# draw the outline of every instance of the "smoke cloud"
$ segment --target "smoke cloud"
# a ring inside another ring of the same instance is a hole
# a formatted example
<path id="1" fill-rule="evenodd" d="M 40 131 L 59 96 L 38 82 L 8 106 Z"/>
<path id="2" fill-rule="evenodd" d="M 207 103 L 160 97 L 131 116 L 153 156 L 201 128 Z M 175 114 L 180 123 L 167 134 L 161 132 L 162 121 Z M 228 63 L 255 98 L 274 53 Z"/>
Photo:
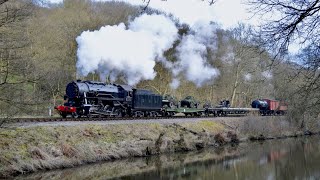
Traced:
<path id="1" fill-rule="evenodd" d="M 108 75 L 113 82 L 118 75 L 125 75 L 129 85 L 134 85 L 143 80 L 150 80 L 154 78 L 156 74 L 154 71 L 155 60 L 166 62 L 163 56 L 163 52 L 172 46 L 173 42 L 178 38 L 176 25 L 169 19 L 162 15 L 146 15 L 146 14 L 137 18 L 126 27 L 123 23 L 113 26 L 105 26 L 96 31 L 84 31 L 76 40 L 78 44 L 78 48 L 77 55 L 78 59 L 77 63 L 78 75 L 86 76 L 90 73 L 98 72 L 102 80 L 105 80 Z"/>
<path id="2" fill-rule="evenodd" d="M 245 81 L 251 81 L 252 77 L 252 74 L 248 73 L 244 75 L 244 77 Z"/>
<path id="3" fill-rule="evenodd" d="M 169 14 L 171 14 L 181 22 L 187 24 L 191 30 L 187 34 L 179 36 L 178 29 L 173 21 L 166 15 L 150 15 L 144 14 L 136 18 L 126 26 L 122 23 L 118 25 L 110 26 L 105 26 L 96 31 L 84 31 L 77 39 L 78 47 L 77 56 L 78 58 L 77 67 L 79 75 L 86 76 L 90 73 L 99 73 L 102 81 L 105 81 L 107 77 L 113 82 L 120 76 L 124 76 L 129 85 L 134 85 L 143 80 L 153 80 L 156 74 L 154 70 L 156 62 L 160 62 L 173 73 L 173 79 L 170 85 L 174 90 L 180 85 L 180 81 L 182 77 L 194 83 L 199 87 L 208 82 L 212 82 L 213 79 L 219 75 L 219 71 L 211 66 L 207 58 L 209 49 L 214 51 L 217 47 L 216 42 L 216 35 L 217 25 L 211 23 L 213 16 L 207 3 L 197 0 L 193 0 L 185 1 L 178 0 L 174 1 L 151 1 L 149 6 Z M 176 48 L 177 52 L 175 55 L 178 61 L 172 62 L 168 61 L 163 55 L 165 51 L 172 47 L 176 40 L 179 40 L 179 44 Z M 185 8 L 176 8 L 175 3 L 183 3 Z M 134 0 L 128 3 L 136 5 Z M 197 8 L 197 15 L 193 14 Z M 189 12 L 185 9 L 191 8 Z"/>
<path id="4" fill-rule="evenodd" d="M 267 71 L 262 72 L 262 76 L 268 80 L 272 79 L 273 75 L 271 71 L 269 70 L 265 70 Z"/>
<path id="5" fill-rule="evenodd" d="M 216 48 L 216 32 L 217 28 L 215 24 L 207 23 L 197 23 L 192 27 L 193 31 L 192 31 L 187 35 L 183 37 L 180 44 L 177 49 L 179 54 L 177 54 L 179 61 L 174 64 L 173 73 L 175 77 L 171 85 L 172 88 L 177 88 L 178 83 L 179 79 L 176 77 L 182 72 L 186 79 L 195 83 L 199 87 L 205 83 L 213 79 L 219 75 L 219 71 L 211 66 L 207 61 L 207 47 L 214 51 Z"/>

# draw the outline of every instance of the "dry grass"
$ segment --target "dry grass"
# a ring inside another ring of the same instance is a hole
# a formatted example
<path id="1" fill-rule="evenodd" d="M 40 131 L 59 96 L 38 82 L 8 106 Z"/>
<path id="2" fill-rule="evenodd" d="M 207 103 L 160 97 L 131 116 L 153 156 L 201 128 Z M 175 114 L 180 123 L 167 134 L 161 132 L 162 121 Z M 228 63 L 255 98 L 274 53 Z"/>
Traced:
<path id="1" fill-rule="evenodd" d="M 152 123 L 148 124 L 89 125 L 45 127 L 32 127 L 26 128 L 4 129 L 0 129 L 0 177 L 6 177 L 13 174 L 29 172 L 46 169 L 52 169 L 77 166 L 83 164 L 135 156 L 144 156 L 169 152 L 182 151 L 187 151 L 199 149 L 209 146 L 219 146 L 230 143 L 238 143 L 239 139 L 247 139 L 253 137 L 273 138 L 293 136 L 299 134 L 304 134 L 284 117 L 249 117 L 239 120 L 233 118 L 215 121 L 202 121 L 193 123 L 163 124 Z M 319 121 L 306 121 L 306 126 L 311 127 L 313 131 L 319 129 Z"/>
<path id="2" fill-rule="evenodd" d="M 220 122 L 229 128 L 234 130 L 241 138 L 257 138 L 262 137 L 262 139 L 275 138 L 282 138 L 287 137 L 298 136 L 302 135 L 306 132 L 319 133 L 320 125 L 320 119 L 316 119 L 312 118 L 305 119 L 304 127 L 301 127 L 301 123 L 298 123 L 292 120 L 285 116 L 271 116 L 261 117 L 249 116 L 240 121 L 236 121 L 232 119 L 221 120 Z"/>
<path id="3" fill-rule="evenodd" d="M 205 147 L 208 143 L 208 134 L 215 134 L 217 130 L 222 130 L 223 126 L 219 123 L 207 122 L 202 122 L 198 123 L 185 123 L 178 127 L 154 123 L 146 124 L 101 125 L 90 125 L 47 127 L 37 127 L 6 129 L 1 129 L 0 156 L 1 163 L 0 170 L 1 176 L 6 176 L 18 173 L 33 172 L 38 170 L 71 167 L 88 163 L 134 156 L 144 156 L 154 154 L 184 150 L 192 150 Z M 195 127 L 188 132 L 185 127 Z"/>

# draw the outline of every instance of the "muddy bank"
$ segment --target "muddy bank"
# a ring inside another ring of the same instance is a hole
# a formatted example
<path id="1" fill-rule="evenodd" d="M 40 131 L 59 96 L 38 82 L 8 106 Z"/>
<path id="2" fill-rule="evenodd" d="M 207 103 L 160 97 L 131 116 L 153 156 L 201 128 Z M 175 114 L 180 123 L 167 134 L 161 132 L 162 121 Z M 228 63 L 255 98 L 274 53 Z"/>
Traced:
<path id="1" fill-rule="evenodd" d="M 268 121 L 253 117 L 249 117 L 238 122 L 235 118 L 217 121 L 203 121 L 192 123 L 158 124 L 159 123 L 141 124 L 94 125 L 79 125 L 70 127 L 60 126 L 55 126 L 19 128 L 8 129 L 3 127 L 0 132 L 0 177 L 7 177 L 23 173 L 34 172 L 41 170 L 45 170 L 72 167 L 95 162 L 126 158 L 129 157 L 137 157 L 184 151 L 192 151 L 201 149 L 208 147 L 218 148 L 228 144 L 236 144 L 242 141 L 257 140 L 263 140 L 273 138 L 295 137 L 304 135 L 317 133 L 318 126 L 318 122 L 308 125 L 309 129 L 302 131 L 297 129 L 288 121 L 283 118 L 275 117 L 271 117 Z"/>

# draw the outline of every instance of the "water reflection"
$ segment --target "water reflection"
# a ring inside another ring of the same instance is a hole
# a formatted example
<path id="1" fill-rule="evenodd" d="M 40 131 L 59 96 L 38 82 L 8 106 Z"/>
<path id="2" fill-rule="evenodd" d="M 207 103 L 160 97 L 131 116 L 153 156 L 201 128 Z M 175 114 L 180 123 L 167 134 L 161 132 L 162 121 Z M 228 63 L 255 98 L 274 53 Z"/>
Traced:
<path id="1" fill-rule="evenodd" d="M 170 155 L 165 155 L 142 158 L 135 158 L 112 162 L 84 166 L 76 168 L 19 176 L 15 179 L 149 179 L 244 179 L 316 179 L 320 179 L 320 136 L 314 136 L 314 137 L 294 139 L 276 140 L 262 142 L 246 143 L 242 143 L 238 146 L 234 147 L 230 146 L 217 149 L 209 149 L 199 152 L 182 153 Z"/>

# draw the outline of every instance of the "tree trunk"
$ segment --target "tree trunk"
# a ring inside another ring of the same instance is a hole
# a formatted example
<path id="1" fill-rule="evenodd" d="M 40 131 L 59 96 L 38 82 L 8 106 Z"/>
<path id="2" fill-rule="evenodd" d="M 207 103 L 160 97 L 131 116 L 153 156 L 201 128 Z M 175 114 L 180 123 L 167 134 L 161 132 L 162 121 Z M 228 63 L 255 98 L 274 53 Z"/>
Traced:
<path id="1" fill-rule="evenodd" d="M 238 83 L 239 73 L 239 64 L 237 64 L 236 71 L 236 77 L 234 82 L 232 94 L 231 99 L 231 101 L 230 104 L 232 108 L 234 105 L 235 100 L 236 96 L 236 93 L 238 85 L 239 81 Z"/>

